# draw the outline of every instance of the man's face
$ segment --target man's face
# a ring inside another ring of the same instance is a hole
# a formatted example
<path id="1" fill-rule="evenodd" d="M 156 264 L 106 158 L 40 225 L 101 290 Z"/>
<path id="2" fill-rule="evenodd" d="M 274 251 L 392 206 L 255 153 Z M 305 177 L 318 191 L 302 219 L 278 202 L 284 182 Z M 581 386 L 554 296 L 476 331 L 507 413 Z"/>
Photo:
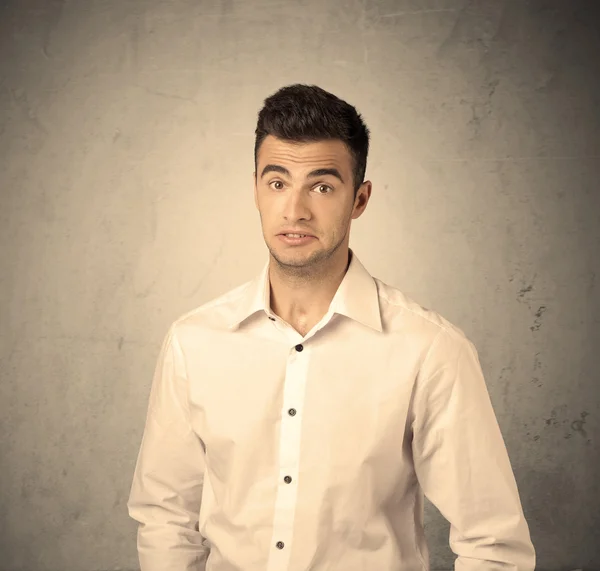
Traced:
<path id="1" fill-rule="evenodd" d="M 359 217 L 366 206 L 370 193 L 370 183 L 364 183 L 354 201 L 352 162 L 350 153 L 340 140 L 331 140 L 298 144 L 283 141 L 269 135 L 264 140 L 258 152 L 255 185 L 255 203 L 260 215 L 264 239 L 271 254 L 281 267 L 289 269 L 314 267 L 323 263 L 337 252 L 345 255 L 344 245 L 348 245 L 351 219 Z M 288 245 L 278 234 L 288 228 L 298 229 L 316 237 L 301 245 Z M 311 175 L 316 169 L 332 169 L 335 173 Z M 286 169 L 288 173 L 270 169 L 271 164 Z"/>

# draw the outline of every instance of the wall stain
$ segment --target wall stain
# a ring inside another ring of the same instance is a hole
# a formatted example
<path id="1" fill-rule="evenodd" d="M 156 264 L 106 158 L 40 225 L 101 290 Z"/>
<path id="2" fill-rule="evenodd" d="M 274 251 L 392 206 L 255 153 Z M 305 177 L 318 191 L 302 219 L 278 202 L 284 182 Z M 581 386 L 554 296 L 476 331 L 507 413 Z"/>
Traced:
<path id="1" fill-rule="evenodd" d="M 535 371 L 541 367 L 541 362 L 538 356 L 541 353 L 536 351 L 535 356 L 533 370 Z M 543 384 L 537 376 L 534 376 L 530 381 L 531 383 L 536 385 L 539 388 L 543 386 Z"/>
<path id="2" fill-rule="evenodd" d="M 560 411 L 565 416 L 567 405 L 561 405 L 551 410 L 550 418 L 544 418 L 545 424 L 544 428 L 552 426 L 567 425 L 573 432 L 568 432 L 562 436 L 565 439 L 571 439 L 574 432 L 579 433 L 586 440 L 586 444 L 591 444 L 591 439 L 588 439 L 588 435 L 584 427 L 586 421 L 586 417 L 590 414 L 586 411 L 582 411 L 580 414 L 581 419 L 572 420 L 565 418 L 559 420 L 557 411 Z M 529 431 L 526 436 L 529 436 Z"/>
<path id="3" fill-rule="evenodd" d="M 505 377 L 505 372 L 510 371 L 512 372 L 512 367 L 508 366 L 502 368 L 499 376 L 498 383 L 502 388 L 502 402 L 504 407 L 507 408 L 508 393 L 510 386 L 509 381 Z"/>
<path id="4" fill-rule="evenodd" d="M 532 299 L 526 300 L 525 296 L 534 290 L 533 284 L 538 274 L 534 274 L 530 284 L 520 288 L 517 293 L 517 301 L 520 302 L 524 300 L 531 310 L 530 300 Z M 530 328 L 531 331 L 538 331 L 541 326 L 541 318 L 543 314 L 547 309 L 546 305 L 540 305 L 535 313 L 535 317 L 534 324 Z M 514 276 L 511 276 L 509 281 L 513 282 Z"/>
<path id="5" fill-rule="evenodd" d="M 566 413 L 567 405 L 563 405 L 565 404 L 559 406 L 552 409 L 550 414 L 550 418 L 544 419 L 547 426 L 556 425 L 560 422 L 557 420 L 559 410 L 562 413 Z M 562 422 L 563 424 L 569 421 L 565 419 Z"/>
<path id="6" fill-rule="evenodd" d="M 23 88 L 18 88 L 16 89 L 11 89 L 10 91 L 13 101 L 18 109 L 20 110 L 25 120 L 34 127 L 41 133 L 45 135 L 49 135 L 51 129 L 45 126 L 44 122 L 40 120 L 37 114 L 37 110 L 35 104 L 31 102 L 27 91 Z"/>
<path id="7" fill-rule="evenodd" d="M 471 108 L 472 118 L 466 123 L 473 128 L 473 138 L 478 138 L 480 134 L 480 130 L 483 122 L 493 114 L 493 107 L 492 98 L 500 80 L 495 79 L 490 81 L 483 87 L 486 94 L 480 101 L 468 101 L 461 99 L 460 103 L 469 104 Z"/>
<path id="8" fill-rule="evenodd" d="M 65 0 L 50 0 L 45 3 L 44 17 L 40 20 L 48 25 L 47 26 L 43 33 L 42 45 L 41 52 L 44 58 L 51 60 L 52 56 L 49 50 L 49 45 L 51 41 L 53 33 L 56 31 L 63 17 L 65 4 Z"/>
<path id="9" fill-rule="evenodd" d="M 137 300 L 138 299 L 144 299 L 148 297 L 152 292 L 153 289 L 155 285 L 158 281 L 158 276 L 156 276 L 146 288 L 142 291 L 135 291 L 134 294 Z M 156 271 L 159 272 L 159 270 Z"/>
<path id="10" fill-rule="evenodd" d="M 525 295 L 533 290 L 533 286 L 531 285 L 525 287 L 520 289 L 517 294 L 520 299 L 522 299 Z"/>
<path id="11" fill-rule="evenodd" d="M 571 426 L 572 430 L 579 433 L 582 437 L 587 438 L 587 433 L 583 427 L 586 423 L 585 418 L 590 414 L 586 411 L 583 411 L 580 415 L 582 420 L 576 420 L 572 421 Z"/>
<path id="12" fill-rule="evenodd" d="M 196 104 L 197 102 L 191 97 L 182 96 L 178 94 L 161 91 L 157 90 L 141 85 L 135 85 L 139 87 L 149 94 L 158 96 L 162 98 L 179 100 L 189 102 Z"/>
<path id="13" fill-rule="evenodd" d="M 538 377 L 532 377 L 530 381 L 533 384 L 540 388 L 544 385 L 543 384 Z"/>
<path id="14" fill-rule="evenodd" d="M 546 306 L 540 306 L 536 312 L 535 314 L 536 318 L 534 322 L 534 325 L 530 327 L 531 332 L 532 331 L 536 331 L 540 329 L 541 325 L 541 317 L 546 310 Z"/>

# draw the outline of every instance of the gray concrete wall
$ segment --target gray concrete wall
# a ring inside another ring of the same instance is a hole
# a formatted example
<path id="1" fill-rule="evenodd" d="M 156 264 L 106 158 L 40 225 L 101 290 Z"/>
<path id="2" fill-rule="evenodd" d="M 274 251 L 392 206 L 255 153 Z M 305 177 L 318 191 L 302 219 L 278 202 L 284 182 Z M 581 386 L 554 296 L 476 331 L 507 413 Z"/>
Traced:
<path id="1" fill-rule="evenodd" d="M 577 0 L 305 0 L 282 2 L 227 0 L 5 0 L 0 3 L 0 571 L 91 571 L 136 569 L 135 525 L 127 516 L 126 503 L 143 426 L 152 371 L 167 326 L 182 313 L 254 277 L 267 256 L 251 191 L 253 131 L 262 100 L 284 84 L 315 83 L 356 105 L 373 132 L 367 175 L 374 188 L 367 212 L 353 226 L 351 245 L 371 272 L 457 324 L 475 341 L 515 472 L 541 570 L 600 569 L 599 441 L 600 117 L 600 46 L 597 2 Z M 426 507 L 433 569 L 451 569 L 454 558 L 448 546 L 448 525 L 431 504 Z"/>

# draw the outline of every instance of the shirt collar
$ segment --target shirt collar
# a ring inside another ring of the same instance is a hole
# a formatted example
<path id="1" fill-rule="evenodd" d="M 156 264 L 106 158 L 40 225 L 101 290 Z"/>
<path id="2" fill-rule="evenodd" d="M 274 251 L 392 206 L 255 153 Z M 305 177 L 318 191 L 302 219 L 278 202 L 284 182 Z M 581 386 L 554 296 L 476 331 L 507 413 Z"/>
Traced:
<path id="1" fill-rule="evenodd" d="M 378 290 L 374 279 L 362 264 L 354 252 L 349 247 L 350 263 L 345 275 L 331 302 L 329 310 L 332 315 L 336 313 L 352 319 L 380 332 L 382 328 Z M 258 312 L 264 312 L 268 316 L 273 316 L 270 306 L 270 287 L 268 275 L 269 261 L 267 261 L 258 275 L 239 291 L 239 295 L 227 303 L 230 311 L 226 312 L 226 323 L 229 330 L 237 330 L 243 321 Z"/>

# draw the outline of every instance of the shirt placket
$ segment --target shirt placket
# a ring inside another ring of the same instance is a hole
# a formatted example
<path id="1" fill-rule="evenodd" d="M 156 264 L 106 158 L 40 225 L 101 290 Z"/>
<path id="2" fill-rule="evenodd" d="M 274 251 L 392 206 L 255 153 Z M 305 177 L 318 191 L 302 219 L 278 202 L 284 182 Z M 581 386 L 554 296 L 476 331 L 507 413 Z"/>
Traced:
<path id="1" fill-rule="evenodd" d="M 267 571 L 282 571 L 289 567 L 293 530 L 293 525 L 297 500 L 301 439 L 301 431 L 308 369 L 309 351 L 302 342 L 292 347 L 289 351 L 285 375 L 279 446 L 279 474 L 273 522 L 273 532 L 271 550 L 269 554 Z"/>

